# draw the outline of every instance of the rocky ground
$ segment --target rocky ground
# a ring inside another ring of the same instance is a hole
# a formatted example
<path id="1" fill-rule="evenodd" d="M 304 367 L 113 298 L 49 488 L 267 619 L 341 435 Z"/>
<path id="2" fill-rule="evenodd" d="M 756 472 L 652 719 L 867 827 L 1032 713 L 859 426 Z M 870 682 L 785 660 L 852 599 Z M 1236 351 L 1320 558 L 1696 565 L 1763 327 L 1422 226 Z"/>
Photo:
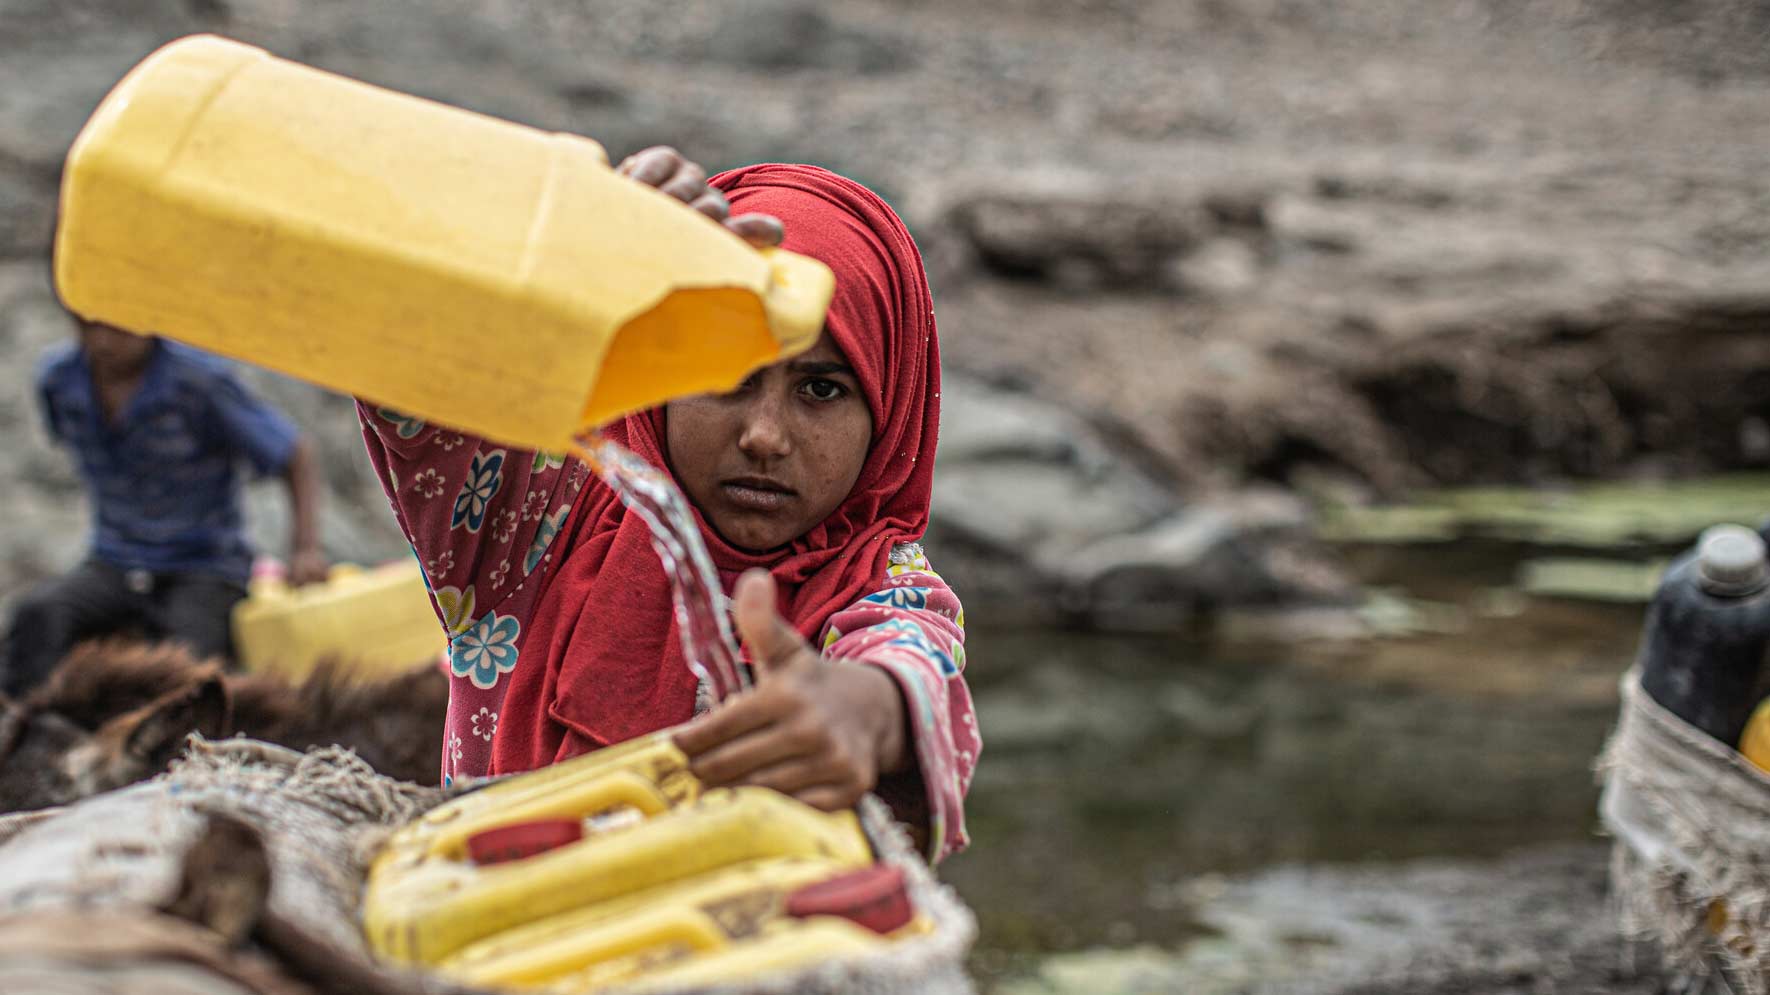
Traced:
<path id="1" fill-rule="evenodd" d="M 5 0 L 0 11 L 0 313 L 15 387 L 0 386 L 0 422 L 32 436 L 23 386 L 37 347 L 64 333 L 43 276 L 59 161 L 84 116 L 120 72 L 163 39 L 214 29 L 337 71 L 539 125 L 593 134 L 617 156 L 654 141 L 673 142 L 715 167 L 782 157 L 828 163 L 879 187 L 912 222 L 934 272 L 952 398 L 936 539 L 974 598 L 1104 620 L 1171 621 L 1191 606 L 1344 597 L 1345 582 L 1304 538 L 1299 488 L 1367 497 L 1434 482 L 1674 472 L 1762 465 L 1770 459 L 1769 288 L 1770 186 L 1760 139 L 1770 121 L 1770 13 L 1761 3 L 1709 0 L 1672 7 L 1635 0 L 1359 2 L 1326 6 L 1294 0 L 1033 0 L 686 3 L 273 0 Z M 22 580 L 72 556 L 79 520 L 68 475 L 35 443 L 7 446 L 6 580 Z M 275 391 L 324 435 L 338 494 L 330 525 L 334 550 L 358 556 L 398 551 L 337 404 L 292 387 Z"/>

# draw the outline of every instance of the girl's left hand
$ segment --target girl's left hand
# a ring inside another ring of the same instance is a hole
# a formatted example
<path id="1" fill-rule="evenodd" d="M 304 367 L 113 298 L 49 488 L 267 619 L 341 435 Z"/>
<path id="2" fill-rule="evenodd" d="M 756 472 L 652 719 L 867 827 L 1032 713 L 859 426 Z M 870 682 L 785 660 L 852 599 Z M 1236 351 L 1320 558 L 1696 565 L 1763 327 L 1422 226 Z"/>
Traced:
<path id="1" fill-rule="evenodd" d="M 900 771 L 907 765 L 904 702 L 894 679 L 877 667 L 839 659 L 823 660 L 777 612 L 773 579 L 764 571 L 754 570 L 739 579 L 734 596 L 737 627 L 756 667 L 757 686 L 728 699 L 708 714 L 687 725 L 675 736 L 676 745 L 690 757 L 690 771 L 708 787 L 758 785 L 775 789 L 821 809 L 835 811 L 852 807 L 885 774 Z"/>
<path id="2" fill-rule="evenodd" d="M 781 221 L 770 215 L 756 213 L 731 216 L 729 203 L 722 192 L 708 184 L 705 170 L 673 148 L 666 146 L 653 146 L 626 158 L 616 168 L 617 173 L 671 195 L 718 222 L 756 248 L 778 247 L 783 240 L 784 232 Z"/>

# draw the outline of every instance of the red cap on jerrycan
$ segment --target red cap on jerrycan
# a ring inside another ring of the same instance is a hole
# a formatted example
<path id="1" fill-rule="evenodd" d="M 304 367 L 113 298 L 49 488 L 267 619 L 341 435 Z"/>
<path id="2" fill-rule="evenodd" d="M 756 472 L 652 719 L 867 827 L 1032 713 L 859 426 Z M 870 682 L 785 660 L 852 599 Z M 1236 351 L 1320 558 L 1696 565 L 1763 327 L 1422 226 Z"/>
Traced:
<path id="1" fill-rule="evenodd" d="M 914 916 L 901 869 L 892 865 L 876 864 L 866 868 L 803 887 L 788 896 L 785 911 L 792 917 L 833 916 L 845 918 L 881 934 L 888 934 L 910 923 Z"/>
<path id="2" fill-rule="evenodd" d="M 488 865 L 525 859 L 582 839 L 583 829 L 581 820 L 563 818 L 531 821 L 498 827 L 473 834 L 466 841 L 469 857 L 475 864 Z"/>

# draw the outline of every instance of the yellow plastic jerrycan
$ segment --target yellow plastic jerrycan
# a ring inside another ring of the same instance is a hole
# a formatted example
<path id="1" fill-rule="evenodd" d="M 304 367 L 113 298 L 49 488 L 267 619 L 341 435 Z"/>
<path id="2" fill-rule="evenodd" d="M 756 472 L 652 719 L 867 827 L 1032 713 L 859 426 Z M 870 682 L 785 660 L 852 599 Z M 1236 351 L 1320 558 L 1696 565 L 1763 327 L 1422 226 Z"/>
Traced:
<path id="1" fill-rule="evenodd" d="M 647 950 L 590 966 L 585 970 L 556 978 L 540 989 L 550 995 L 582 995 L 618 985 L 622 993 L 677 992 L 704 987 L 730 986 L 734 982 L 771 973 L 802 968 L 828 960 L 859 955 L 877 950 L 887 940 L 863 927 L 840 918 L 824 917 L 803 920 L 777 919 L 766 923 L 757 935 L 713 949 L 672 956 L 670 951 Z"/>
<path id="2" fill-rule="evenodd" d="M 247 670 L 300 678 L 328 659 L 364 677 L 402 673 L 427 661 L 434 662 L 447 647 L 447 639 L 437 625 L 418 563 L 407 559 L 366 570 L 350 565 L 334 566 L 326 582 L 292 589 L 277 572 L 255 569 L 246 598 L 235 606 L 232 619 L 236 657 Z"/>
<path id="3" fill-rule="evenodd" d="M 822 263 L 781 251 L 759 251 L 666 195 L 615 175 L 601 146 L 583 137 L 548 133 L 328 74 L 219 37 L 195 36 L 168 44 L 134 68 L 99 106 L 71 149 L 64 173 L 54 273 L 63 302 L 78 315 L 141 333 L 168 336 L 511 445 L 559 451 L 580 431 L 674 396 L 731 387 L 752 369 L 815 342 L 835 283 Z"/>
<path id="4" fill-rule="evenodd" d="M 433 810 L 393 836 L 371 867 L 364 902 L 364 928 L 373 949 L 399 963 L 434 965 L 494 935 L 651 890 L 723 872 L 740 865 L 793 858 L 819 862 L 823 870 L 838 872 L 869 866 L 873 854 L 853 812 L 824 813 L 762 787 L 701 791 L 666 731 L 490 786 Z M 584 949 L 559 955 L 576 961 L 656 940 L 674 922 L 653 920 L 592 938 Z M 502 846 L 502 832 L 527 835 L 567 831 L 521 859 L 493 861 L 485 850 Z M 462 955 L 475 964 L 491 955 Z"/>
<path id="5" fill-rule="evenodd" d="M 699 956 L 685 957 L 628 970 L 626 963 L 594 968 L 545 988 L 549 995 L 575 995 L 618 984 L 624 993 L 673 992 L 732 984 L 734 980 L 752 978 L 769 973 L 798 969 L 823 961 L 863 954 L 877 949 L 884 940 L 877 934 L 841 918 L 822 917 L 800 921 L 779 920 L 769 923 L 757 937 Z"/>
<path id="6" fill-rule="evenodd" d="M 780 917 L 790 891 L 840 875 L 846 870 L 841 863 L 821 857 L 789 857 L 745 862 L 707 875 L 648 889 L 500 932 L 467 946 L 437 964 L 439 972 L 469 985 L 491 987 L 544 987 L 564 979 L 594 973 L 594 979 L 580 978 L 582 988 L 630 977 L 647 964 L 725 951 L 738 939 L 760 934 L 772 919 Z"/>

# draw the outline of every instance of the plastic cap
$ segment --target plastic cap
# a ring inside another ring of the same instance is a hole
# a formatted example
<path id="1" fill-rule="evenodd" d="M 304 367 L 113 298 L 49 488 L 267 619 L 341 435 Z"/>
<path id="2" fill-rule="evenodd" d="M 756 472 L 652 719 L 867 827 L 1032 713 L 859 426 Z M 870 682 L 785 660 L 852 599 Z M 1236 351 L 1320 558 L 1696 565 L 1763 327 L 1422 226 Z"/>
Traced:
<path id="1" fill-rule="evenodd" d="M 793 892 L 786 901 L 786 913 L 792 917 L 835 916 L 847 919 L 880 934 L 889 934 L 910 923 L 914 916 L 901 869 L 892 865 L 876 864 L 867 868 L 810 885 Z"/>
<path id="2" fill-rule="evenodd" d="M 503 826 L 473 834 L 466 841 L 469 855 L 473 862 L 480 865 L 495 864 L 524 859 L 573 843 L 582 838 L 583 830 L 581 822 L 576 819 L 546 819 Z"/>
<path id="3" fill-rule="evenodd" d="M 1766 549 L 1764 541 L 1755 531 L 1739 525 L 1725 524 L 1710 527 L 1702 533 L 1698 546 L 1698 565 L 1703 588 L 1714 595 L 1737 596 L 1752 593 L 1764 587 L 1770 575 L 1766 565 Z"/>

